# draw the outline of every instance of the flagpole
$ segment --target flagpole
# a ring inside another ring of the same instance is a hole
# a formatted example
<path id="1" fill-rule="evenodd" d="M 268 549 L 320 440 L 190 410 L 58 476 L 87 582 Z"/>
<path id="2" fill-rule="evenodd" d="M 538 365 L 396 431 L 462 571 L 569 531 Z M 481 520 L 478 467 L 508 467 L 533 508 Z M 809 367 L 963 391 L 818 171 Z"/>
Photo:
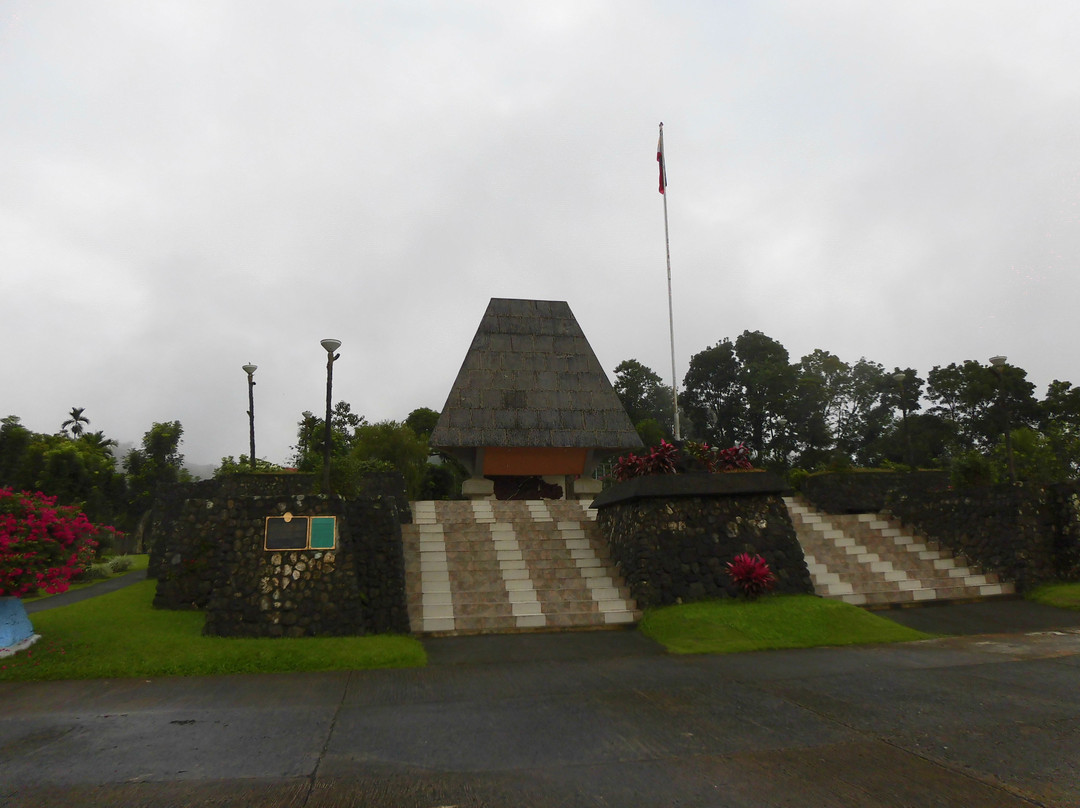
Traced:
<path id="1" fill-rule="evenodd" d="M 660 175 L 659 186 L 663 199 L 666 261 L 669 313 L 669 327 L 671 354 L 671 364 L 674 425 L 674 437 L 677 441 L 681 440 L 678 400 L 678 393 L 675 356 L 671 270 L 669 232 L 666 187 L 667 183 L 666 166 L 663 143 L 663 124 L 661 121 L 659 128 L 658 158 Z"/>

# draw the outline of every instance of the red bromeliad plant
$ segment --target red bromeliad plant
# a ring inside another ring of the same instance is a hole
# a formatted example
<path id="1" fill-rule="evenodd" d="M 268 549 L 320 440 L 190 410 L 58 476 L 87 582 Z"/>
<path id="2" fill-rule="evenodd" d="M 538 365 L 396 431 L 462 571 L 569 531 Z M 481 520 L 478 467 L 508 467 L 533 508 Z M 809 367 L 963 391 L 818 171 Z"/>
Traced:
<path id="1" fill-rule="evenodd" d="M 90 523 L 82 512 L 71 506 L 56 506 L 56 499 L 37 492 L 15 492 L 10 488 L 0 488 L 0 596 L 22 597 L 38 590 L 54 593 L 67 591 L 69 579 L 90 564 L 96 544 L 94 539 L 103 528 Z"/>
<path id="2" fill-rule="evenodd" d="M 736 585 L 747 598 L 755 598 L 771 590 L 776 583 L 776 579 L 765 560 L 759 555 L 752 556 L 747 553 L 742 553 L 726 564 L 728 574 Z"/>

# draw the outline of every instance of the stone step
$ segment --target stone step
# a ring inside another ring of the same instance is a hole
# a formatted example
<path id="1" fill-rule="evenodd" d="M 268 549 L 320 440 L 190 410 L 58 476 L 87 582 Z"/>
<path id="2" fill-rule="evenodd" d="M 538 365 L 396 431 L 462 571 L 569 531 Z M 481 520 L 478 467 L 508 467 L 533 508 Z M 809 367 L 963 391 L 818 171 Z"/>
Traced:
<path id="1" fill-rule="evenodd" d="M 435 634 L 448 633 L 459 634 L 482 633 L 503 633 L 534 629 L 556 629 L 593 628 L 633 623 L 637 618 L 636 613 L 628 611 L 606 613 L 599 618 L 594 613 L 579 613 L 569 612 L 552 615 L 533 615 L 517 617 L 470 616 L 448 621 L 439 627 L 434 624 L 425 627 L 425 632 Z"/>
<path id="2" fill-rule="evenodd" d="M 635 621 L 641 616 L 609 560 L 607 548 L 595 525 L 595 511 L 587 511 L 576 503 L 546 502 L 477 503 L 461 502 L 415 503 L 413 510 L 415 523 L 403 526 L 409 617 L 415 632 L 466 633 L 544 629 L 597 627 Z"/>
<path id="3" fill-rule="evenodd" d="M 839 569 L 856 569 L 880 573 L 888 579 L 900 580 L 905 576 L 898 573 L 905 573 L 907 577 L 944 577 L 961 579 L 972 578 L 980 578 L 979 583 L 997 582 L 996 577 L 975 571 L 971 568 L 963 565 L 957 566 L 954 559 L 944 559 L 928 562 L 917 559 L 908 559 L 892 557 L 882 559 L 875 554 L 862 554 L 852 555 L 830 552 L 828 548 L 814 548 L 814 554 L 817 561 L 832 571 Z"/>
<path id="4" fill-rule="evenodd" d="M 431 552 L 452 551 L 462 553 L 478 553 L 488 551 L 515 550 L 526 548 L 535 551 L 569 553 L 573 551 L 607 555 L 607 548 L 599 547 L 588 538 L 568 538 L 548 537 L 538 539 L 518 534 L 511 538 L 493 538 L 489 536 L 463 540 L 458 536 L 446 536 L 443 540 L 429 541 L 420 540 L 415 543 L 416 548 L 420 553 Z"/>
<path id="5" fill-rule="evenodd" d="M 454 585 L 447 592 L 412 589 L 407 594 L 408 601 L 431 605 L 448 605 L 469 602 L 486 603 L 519 602 L 531 599 L 538 599 L 553 602 L 588 602 L 612 600 L 630 600 L 629 591 L 623 586 L 598 587 L 589 587 L 578 581 L 561 580 L 533 586 L 531 581 L 521 588 L 507 588 L 496 581 L 484 582 L 465 588 Z"/>
<path id="6" fill-rule="evenodd" d="M 895 568 L 922 570 L 928 572 L 935 571 L 950 575 L 958 575 L 971 574 L 963 557 L 956 558 L 943 554 L 939 551 L 929 551 L 909 552 L 886 543 L 876 542 L 865 544 L 858 544 L 853 540 L 839 540 L 831 546 L 825 543 L 814 546 L 815 553 L 822 562 L 846 563 L 851 560 L 862 564 L 888 562 Z M 888 569 L 882 565 L 880 569 Z"/>
<path id="7" fill-rule="evenodd" d="M 961 600 L 1009 595 L 1013 593 L 1011 585 L 992 585 L 981 587 L 926 587 L 898 592 L 886 590 L 872 590 L 842 595 L 841 600 L 858 605 L 869 605 L 937 600 Z"/>
<path id="8" fill-rule="evenodd" d="M 1010 594 L 1012 585 L 999 583 L 997 577 L 969 567 L 964 557 L 954 557 L 933 543 L 911 534 L 895 520 L 872 514 L 835 515 L 816 512 L 804 503 L 788 498 L 787 503 L 799 539 L 803 546 L 809 570 L 819 594 L 863 605 L 937 599 L 955 599 Z"/>

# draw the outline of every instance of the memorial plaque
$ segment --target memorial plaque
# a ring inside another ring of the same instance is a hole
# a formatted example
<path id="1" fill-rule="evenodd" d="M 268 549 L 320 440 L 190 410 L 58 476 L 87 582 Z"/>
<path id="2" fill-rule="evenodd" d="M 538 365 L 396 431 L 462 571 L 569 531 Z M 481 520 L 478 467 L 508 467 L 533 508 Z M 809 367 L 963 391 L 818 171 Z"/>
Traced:
<path id="1" fill-rule="evenodd" d="M 264 549 L 268 551 L 330 550 L 336 549 L 336 517 L 330 516 L 306 517 L 287 513 L 281 517 L 266 517 Z"/>
<path id="2" fill-rule="evenodd" d="M 309 546 L 313 550 L 331 550 L 336 548 L 336 517 L 311 517 Z"/>
<path id="3" fill-rule="evenodd" d="M 287 550 L 307 550 L 309 521 L 307 517 L 289 517 L 270 517 L 266 518 L 265 542 L 264 546 L 266 550 L 282 551 Z"/>

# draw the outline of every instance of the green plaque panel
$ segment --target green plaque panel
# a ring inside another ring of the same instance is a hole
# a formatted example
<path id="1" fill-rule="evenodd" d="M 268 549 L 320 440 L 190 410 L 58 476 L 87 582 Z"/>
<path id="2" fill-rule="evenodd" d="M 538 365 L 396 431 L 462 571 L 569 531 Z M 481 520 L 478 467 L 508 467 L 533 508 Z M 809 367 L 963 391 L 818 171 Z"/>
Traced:
<path id="1" fill-rule="evenodd" d="M 308 517 L 292 517 L 288 520 L 283 517 L 268 517 L 266 521 L 265 540 L 264 546 L 266 550 L 302 550 L 308 548 Z"/>
<path id="2" fill-rule="evenodd" d="M 336 517 L 330 516 L 326 517 L 312 517 L 310 529 L 310 548 L 316 550 L 330 550 L 336 548 Z"/>

